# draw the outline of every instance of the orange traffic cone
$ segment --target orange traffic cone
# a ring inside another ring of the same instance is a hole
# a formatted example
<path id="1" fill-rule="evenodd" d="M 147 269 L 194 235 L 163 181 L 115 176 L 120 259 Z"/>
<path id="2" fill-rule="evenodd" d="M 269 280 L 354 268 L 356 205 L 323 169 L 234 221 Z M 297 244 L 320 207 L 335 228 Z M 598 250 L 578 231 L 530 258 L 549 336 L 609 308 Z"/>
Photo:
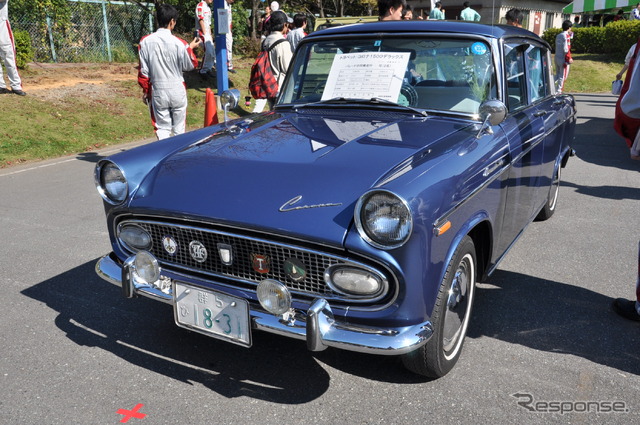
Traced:
<path id="1" fill-rule="evenodd" d="M 210 88 L 206 88 L 205 101 L 204 124 L 204 127 L 210 126 L 214 124 L 218 124 L 219 123 L 217 115 L 217 108 L 214 94 Z"/>

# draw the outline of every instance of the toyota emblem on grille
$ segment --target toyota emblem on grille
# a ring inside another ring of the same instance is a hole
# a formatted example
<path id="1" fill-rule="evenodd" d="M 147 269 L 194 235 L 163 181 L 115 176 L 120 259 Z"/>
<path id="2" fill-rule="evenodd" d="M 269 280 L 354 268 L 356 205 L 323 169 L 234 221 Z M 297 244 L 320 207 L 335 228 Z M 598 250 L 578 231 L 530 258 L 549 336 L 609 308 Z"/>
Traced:
<path id="1" fill-rule="evenodd" d="M 164 236 L 162 240 L 162 245 L 166 252 L 173 256 L 177 251 L 177 243 L 173 237 L 169 236 Z"/>
<path id="2" fill-rule="evenodd" d="M 196 261 L 202 263 L 207 259 L 207 250 L 201 242 L 197 241 L 192 241 L 189 245 L 189 251 L 192 258 Z"/>

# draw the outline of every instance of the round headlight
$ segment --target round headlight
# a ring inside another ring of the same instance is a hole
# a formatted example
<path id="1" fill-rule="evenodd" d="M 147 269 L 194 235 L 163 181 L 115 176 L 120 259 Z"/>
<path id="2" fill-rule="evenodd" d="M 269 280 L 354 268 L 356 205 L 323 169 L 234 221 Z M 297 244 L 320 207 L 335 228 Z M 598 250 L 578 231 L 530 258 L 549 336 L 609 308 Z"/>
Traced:
<path id="1" fill-rule="evenodd" d="M 127 246 L 135 250 L 139 250 L 148 249 L 151 247 L 151 238 L 150 234 L 139 226 L 131 225 L 123 225 L 119 230 L 119 237 L 122 242 Z"/>
<path id="2" fill-rule="evenodd" d="M 135 272 L 138 278 L 146 283 L 154 283 L 160 278 L 160 268 L 157 259 L 151 254 L 145 251 L 141 251 L 136 254 L 133 264 Z"/>
<path id="3" fill-rule="evenodd" d="M 291 309 L 291 296 L 289 290 L 280 282 L 268 279 L 261 282 L 260 283 L 257 288 L 257 296 L 260 303 L 264 309 L 275 315 L 282 315 Z"/>
<path id="4" fill-rule="evenodd" d="M 356 225 L 360 234 L 368 243 L 377 248 L 388 249 L 398 247 L 404 244 L 410 236 L 412 229 L 412 215 L 407 203 L 400 197 L 388 191 L 373 191 L 362 196 L 356 205 L 355 218 Z"/>
<path id="5" fill-rule="evenodd" d="M 122 202 L 126 199 L 128 190 L 127 186 L 127 182 L 123 172 L 115 163 L 108 162 L 99 167 L 99 171 L 98 188 L 104 199 L 111 203 L 117 204 Z"/>

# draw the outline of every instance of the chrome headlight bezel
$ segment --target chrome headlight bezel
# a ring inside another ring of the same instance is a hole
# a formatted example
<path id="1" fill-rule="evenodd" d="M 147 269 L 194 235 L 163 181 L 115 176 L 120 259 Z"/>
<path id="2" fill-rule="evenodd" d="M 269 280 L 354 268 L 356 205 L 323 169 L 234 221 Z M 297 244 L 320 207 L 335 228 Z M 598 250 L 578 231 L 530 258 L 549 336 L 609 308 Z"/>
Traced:
<path id="1" fill-rule="evenodd" d="M 376 248 L 387 250 L 397 248 L 405 244 L 411 236 L 413 227 L 413 217 L 408 202 L 400 196 L 388 190 L 378 189 L 374 189 L 362 195 L 357 202 L 354 213 L 354 220 L 358 231 L 360 235 L 367 243 Z M 403 228 L 399 237 L 385 240 L 382 236 L 378 235 L 369 227 L 367 219 L 363 215 L 366 209 L 370 204 L 371 200 L 378 195 L 383 195 L 391 198 L 395 198 L 395 204 L 401 213 L 401 216 L 391 217 L 392 218 L 397 218 L 403 222 Z"/>
<path id="2" fill-rule="evenodd" d="M 116 164 L 110 161 L 102 161 L 96 166 L 95 173 L 95 182 L 97 190 L 103 199 L 108 203 L 112 205 L 120 205 L 128 198 L 129 192 L 128 183 L 124 171 Z M 120 179 L 123 190 L 116 192 L 109 190 L 109 184 L 118 181 Z"/>

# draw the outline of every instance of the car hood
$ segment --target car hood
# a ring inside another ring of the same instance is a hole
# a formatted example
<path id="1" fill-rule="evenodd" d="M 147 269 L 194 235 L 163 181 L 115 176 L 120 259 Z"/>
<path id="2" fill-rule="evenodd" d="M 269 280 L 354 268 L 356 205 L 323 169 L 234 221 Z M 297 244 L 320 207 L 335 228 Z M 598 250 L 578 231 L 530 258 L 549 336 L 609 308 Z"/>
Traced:
<path id="1" fill-rule="evenodd" d="M 369 114 L 349 117 L 291 113 L 268 113 L 230 122 L 185 148 L 166 157 L 148 174 L 134 194 L 129 204 L 132 210 L 175 217 L 198 219 L 307 239 L 311 238 L 323 243 L 341 246 L 352 219 L 355 203 L 362 194 L 383 181 L 387 185 L 398 166 L 440 140 L 469 126 L 469 122 L 444 118 L 391 114 L 389 118 L 372 120 Z M 203 134 L 202 129 L 193 135 Z"/>

